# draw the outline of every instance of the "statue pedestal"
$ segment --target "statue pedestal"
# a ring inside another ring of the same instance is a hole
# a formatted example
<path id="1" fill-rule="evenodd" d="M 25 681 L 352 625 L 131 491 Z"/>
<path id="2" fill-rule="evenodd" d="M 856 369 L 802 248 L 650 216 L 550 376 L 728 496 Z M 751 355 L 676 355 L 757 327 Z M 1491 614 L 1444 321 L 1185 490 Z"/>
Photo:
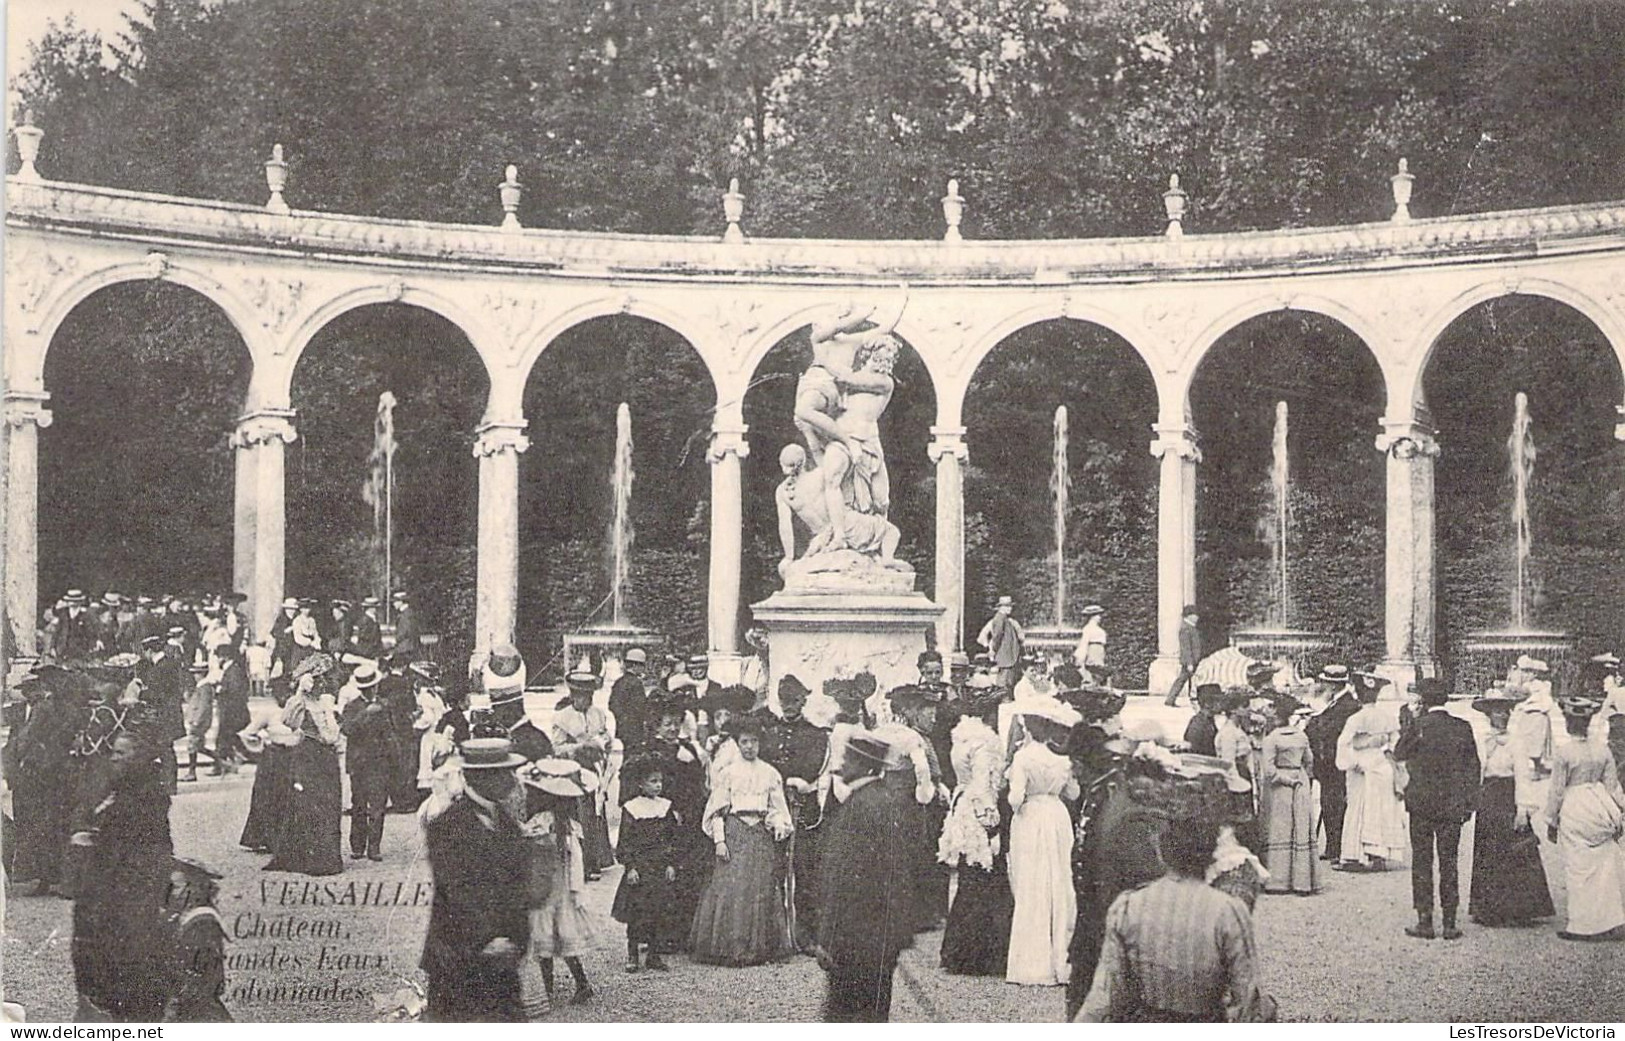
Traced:
<path id="1" fill-rule="evenodd" d="M 770 689 L 776 690 L 781 677 L 794 674 L 814 692 L 821 692 L 825 679 L 847 677 L 866 670 L 874 674 L 881 691 L 918 680 L 917 656 L 926 649 L 926 636 L 944 610 L 921 593 L 812 593 L 780 591 L 752 607 L 754 618 L 768 632 Z"/>

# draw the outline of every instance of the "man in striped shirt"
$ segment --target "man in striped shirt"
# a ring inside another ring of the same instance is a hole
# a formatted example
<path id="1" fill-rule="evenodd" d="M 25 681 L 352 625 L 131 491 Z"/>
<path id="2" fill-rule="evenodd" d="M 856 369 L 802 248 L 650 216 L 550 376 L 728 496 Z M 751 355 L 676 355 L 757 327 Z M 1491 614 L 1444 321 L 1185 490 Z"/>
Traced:
<path id="1" fill-rule="evenodd" d="M 1217 842 L 1217 826 L 1208 820 L 1177 821 L 1161 838 L 1161 854 L 1168 872 L 1158 881 L 1118 896 L 1107 913 L 1104 943 L 1093 981 L 1075 1022 L 1224 1022 L 1228 1020 L 1273 1021 L 1276 1003 L 1259 992 L 1256 980 L 1256 953 L 1251 915 L 1242 901 L 1207 885 L 1203 879 Z"/>

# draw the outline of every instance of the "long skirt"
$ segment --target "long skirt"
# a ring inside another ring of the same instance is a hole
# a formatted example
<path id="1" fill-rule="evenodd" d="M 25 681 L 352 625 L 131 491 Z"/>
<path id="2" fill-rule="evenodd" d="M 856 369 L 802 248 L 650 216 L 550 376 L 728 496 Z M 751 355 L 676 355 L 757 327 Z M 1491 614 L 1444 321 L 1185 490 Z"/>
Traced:
<path id="1" fill-rule="evenodd" d="M 1073 888 L 1070 865 L 1073 831 L 1069 814 L 1059 798 L 1050 794 L 1031 797 L 1017 809 L 1012 821 L 1008 863 L 1014 906 L 1006 975 L 1007 982 L 1032 985 L 1064 985 L 1070 974 L 1068 950 L 1076 920 L 1076 896 Z"/>
<path id="2" fill-rule="evenodd" d="M 1395 792 L 1392 765 L 1379 756 L 1374 756 L 1368 768 L 1347 771 L 1347 800 L 1342 838 L 1341 856 L 1344 861 L 1363 863 L 1369 859 L 1382 858 L 1390 868 L 1408 863 L 1409 841 L 1408 821 L 1403 806 Z"/>
<path id="3" fill-rule="evenodd" d="M 1275 785 L 1270 787 L 1261 802 L 1260 830 L 1263 836 L 1263 861 L 1270 876 L 1265 885 L 1266 892 L 1312 894 L 1320 889 L 1319 864 L 1315 846 L 1318 823 L 1311 786 L 1307 783 L 1300 786 Z"/>
<path id="4" fill-rule="evenodd" d="M 308 737 L 290 750 L 290 789 L 287 794 L 285 824 L 272 847 L 273 859 L 264 869 L 294 872 L 316 876 L 337 874 L 342 871 L 341 828 L 343 801 L 339 760 L 334 748 Z"/>
<path id="5" fill-rule="evenodd" d="M 291 790 L 290 773 L 293 749 L 268 743 L 263 748 L 256 764 L 248 814 L 239 842 L 242 847 L 257 851 L 269 851 L 276 846 L 279 833 L 286 822 L 286 813 Z"/>
<path id="6" fill-rule="evenodd" d="M 1516 811 L 1513 777 L 1491 777 L 1485 779 L 1475 825 L 1472 875 L 1469 898 L 1469 914 L 1474 921 L 1487 926 L 1515 924 L 1552 916 L 1555 912 L 1540 856 L 1537 838 L 1532 828 L 1519 833 L 1513 828 Z"/>
<path id="7" fill-rule="evenodd" d="M 1006 971 L 1014 906 L 1006 864 L 1002 855 L 995 858 L 991 870 L 962 863 L 958 869 L 958 885 L 949 912 L 941 944 L 941 968 L 953 974 L 1003 977 Z"/>
<path id="8" fill-rule="evenodd" d="M 1621 883 L 1625 865 L 1625 849 L 1617 839 L 1622 812 L 1603 785 L 1593 782 L 1570 787 L 1564 794 L 1559 817 L 1559 848 L 1563 861 L 1568 899 L 1566 932 L 1581 936 L 1594 936 L 1625 925 L 1625 883 Z"/>
<path id="9" fill-rule="evenodd" d="M 579 820 L 582 826 L 582 842 L 585 871 L 589 874 L 596 874 L 613 865 L 615 861 L 606 818 L 597 803 L 595 794 L 579 799 Z"/>
<path id="10" fill-rule="evenodd" d="M 718 862 L 697 908 L 690 934 L 690 956 L 694 962 L 732 966 L 760 965 L 793 953 L 777 862 L 778 856 L 772 834 L 764 824 L 749 825 L 731 814 L 724 819 L 725 838 L 730 859 Z"/>

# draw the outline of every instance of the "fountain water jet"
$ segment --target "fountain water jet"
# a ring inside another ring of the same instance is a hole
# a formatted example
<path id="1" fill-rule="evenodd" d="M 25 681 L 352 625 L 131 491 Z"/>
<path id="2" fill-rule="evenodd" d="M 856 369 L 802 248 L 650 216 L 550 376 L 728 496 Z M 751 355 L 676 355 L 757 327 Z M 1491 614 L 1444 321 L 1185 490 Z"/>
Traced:
<path id="1" fill-rule="evenodd" d="M 1289 548 L 1291 524 L 1289 453 L 1288 449 L 1289 407 L 1286 401 L 1276 403 L 1272 443 L 1272 459 L 1270 468 L 1271 506 L 1260 527 L 1269 545 L 1271 558 L 1269 625 L 1245 628 L 1231 633 L 1230 644 L 1250 657 L 1279 661 L 1290 660 L 1302 670 L 1308 663 L 1309 656 L 1332 646 L 1324 635 L 1291 627 Z"/>
<path id="2" fill-rule="evenodd" d="M 627 616 L 632 550 L 634 539 L 630 510 L 634 474 L 632 458 L 632 431 L 629 405 L 623 401 L 617 409 L 615 454 L 611 477 L 614 508 L 609 533 L 611 571 L 611 621 L 607 624 L 589 625 L 586 629 L 565 634 L 562 660 L 571 668 L 582 658 L 593 654 L 618 658 L 630 647 L 661 648 L 665 643 L 664 637 L 652 631 L 631 625 Z M 606 675 L 606 682 L 615 677 Z"/>
<path id="3" fill-rule="evenodd" d="M 1026 632 L 1026 644 L 1036 650 L 1048 653 L 1073 651 L 1081 635 L 1081 629 L 1066 626 L 1065 620 L 1066 588 L 1065 559 L 1065 546 L 1070 487 L 1068 460 L 1069 435 L 1067 407 L 1060 404 L 1054 413 L 1052 448 L 1052 470 L 1049 484 L 1052 500 L 1052 526 L 1054 573 L 1054 625 L 1030 627 Z"/>
<path id="4" fill-rule="evenodd" d="M 1461 670 L 1459 693 L 1477 695 L 1504 672 L 1519 656 L 1526 654 L 1544 659 L 1553 664 L 1573 657 L 1576 641 L 1564 632 L 1532 629 L 1533 595 L 1530 567 L 1532 537 L 1529 492 L 1537 456 L 1526 392 L 1515 393 L 1512 428 L 1507 441 L 1508 473 L 1512 487 L 1511 518 L 1513 533 L 1511 628 L 1504 630 L 1480 630 L 1469 632 L 1464 644 L 1466 662 Z"/>

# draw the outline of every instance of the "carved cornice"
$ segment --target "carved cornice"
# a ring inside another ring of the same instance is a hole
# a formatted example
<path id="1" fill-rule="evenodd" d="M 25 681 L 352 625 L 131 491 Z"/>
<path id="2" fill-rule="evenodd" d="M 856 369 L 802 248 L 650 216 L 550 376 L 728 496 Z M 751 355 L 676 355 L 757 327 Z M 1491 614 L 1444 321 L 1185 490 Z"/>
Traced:
<path id="1" fill-rule="evenodd" d="M 484 424 L 477 430 L 473 448 L 473 456 L 480 458 L 487 458 L 506 453 L 523 454 L 530 446 L 531 442 L 523 431 L 529 426 L 526 420 L 507 422 L 493 422 Z"/>
<path id="2" fill-rule="evenodd" d="M 47 392 L 11 391 L 4 395 L 4 410 L 5 420 L 11 427 L 20 428 L 31 424 L 42 429 L 50 426 L 53 420 L 53 414 L 44 406 L 51 396 Z"/>
<path id="3" fill-rule="evenodd" d="M 273 442 L 292 443 L 298 438 L 294 421 L 296 414 L 293 410 L 267 409 L 240 417 L 229 441 L 233 448 L 242 449 L 255 447 Z"/>
<path id="4" fill-rule="evenodd" d="M 52 182 L 33 183 L 9 183 L 7 225 L 164 240 L 166 250 L 189 241 L 220 247 L 399 259 L 430 264 L 472 264 L 601 277 L 610 273 L 656 279 L 691 277 L 778 279 L 901 277 L 920 282 L 1033 284 L 1042 277 L 1081 282 L 1225 274 L 1376 269 L 1421 264 L 1618 249 L 1625 244 L 1625 201 L 1326 228 L 1184 236 L 1173 249 L 1164 237 L 974 242 L 752 239 L 745 247 L 724 245 L 713 238 L 645 236 L 460 225 L 299 212 L 278 215 L 257 207 Z"/>

